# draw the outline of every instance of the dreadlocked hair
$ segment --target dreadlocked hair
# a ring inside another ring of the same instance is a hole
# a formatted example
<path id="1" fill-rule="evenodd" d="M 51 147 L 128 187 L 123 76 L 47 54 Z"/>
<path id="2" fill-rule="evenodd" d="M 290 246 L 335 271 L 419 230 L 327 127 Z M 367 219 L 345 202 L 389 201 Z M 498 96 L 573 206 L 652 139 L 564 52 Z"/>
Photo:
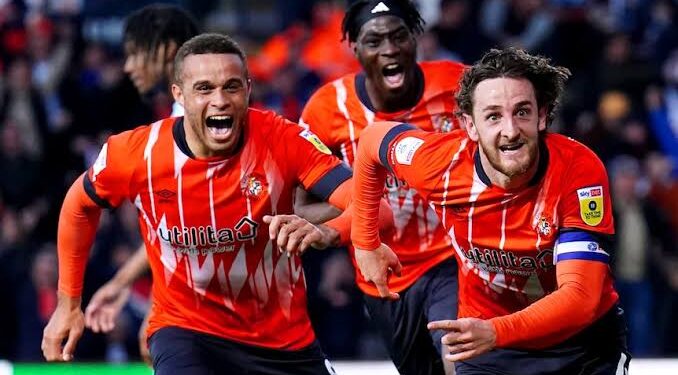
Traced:
<path id="1" fill-rule="evenodd" d="M 355 42 L 360 31 L 362 25 L 357 23 L 358 16 L 364 8 L 370 4 L 371 0 L 359 0 L 350 5 L 346 12 L 342 22 L 342 41 L 347 39 L 351 42 Z M 401 8 L 404 14 L 403 20 L 412 33 L 416 35 L 421 34 L 424 30 L 425 21 L 424 21 L 415 5 L 409 0 L 391 0 L 388 2 L 396 5 Z"/>
<path id="2" fill-rule="evenodd" d="M 154 55 L 159 46 L 173 42 L 179 47 L 186 41 L 200 33 L 197 23 L 193 17 L 181 8 L 171 5 L 154 4 L 142 8 L 134 12 L 127 17 L 125 24 L 123 41 L 130 44 L 137 50 L 146 52 L 150 56 Z"/>

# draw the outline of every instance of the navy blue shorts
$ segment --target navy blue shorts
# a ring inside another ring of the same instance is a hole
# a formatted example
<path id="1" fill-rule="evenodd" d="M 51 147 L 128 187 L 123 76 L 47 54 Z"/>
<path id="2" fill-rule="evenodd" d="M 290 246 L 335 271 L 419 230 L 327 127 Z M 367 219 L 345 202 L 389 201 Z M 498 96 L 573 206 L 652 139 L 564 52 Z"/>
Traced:
<path id="1" fill-rule="evenodd" d="M 306 375 L 324 374 L 335 375 L 335 371 L 321 350 L 319 344 L 315 342 L 305 349 L 295 351 L 275 350 L 238 343 L 214 336 L 177 327 L 165 327 L 155 332 L 149 339 L 149 344 L 155 375 L 205 375 L 228 374 L 257 375 Z"/>
<path id="2" fill-rule="evenodd" d="M 456 261 L 452 257 L 440 263 L 428 271 L 406 290 L 400 292 L 400 300 L 392 301 L 365 295 L 365 302 L 371 321 L 377 328 L 384 341 L 395 366 L 401 374 L 432 375 L 445 374 L 441 354 L 441 339 L 445 332 L 441 330 L 432 332 L 427 329 L 427 324 L 432 321 L 456 319 L 458 286 Z"/>
<path id="3" fill-rule="evenodd" d="M 628 368 L 631 357 L 627 349 L 626 340 L 626 326 L 621 308 L 615 306 L 597 321 L 580 333 L 560 344 L 551 348 L 540 350 L 497 349 L 467 361 L 455 363 L 456 375 L 609 375 L 628 374 Z"/>

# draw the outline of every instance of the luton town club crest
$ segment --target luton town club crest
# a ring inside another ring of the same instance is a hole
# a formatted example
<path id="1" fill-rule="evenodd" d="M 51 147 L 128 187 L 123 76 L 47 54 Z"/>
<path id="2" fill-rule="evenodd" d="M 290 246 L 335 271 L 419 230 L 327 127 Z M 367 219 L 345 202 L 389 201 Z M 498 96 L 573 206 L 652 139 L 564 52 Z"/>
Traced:
<path id="1" fill-rule="evenodd" d="M 241 181 L 241 188 L 245 196 L 249 198 L 258 198 L 264 190 L 264 186 L 261 181 L 257 177 L 253 176 L 245 176 Z"/>
<path id="2" fill-rule="evenodd" d="M 539 233 L 543 236 L 547 237 L 551 235 L 552 231 L 552 226 L 548 220 L 547 218 L 542 217 L 539 221 L 537 225 L 537 229 Z"/>

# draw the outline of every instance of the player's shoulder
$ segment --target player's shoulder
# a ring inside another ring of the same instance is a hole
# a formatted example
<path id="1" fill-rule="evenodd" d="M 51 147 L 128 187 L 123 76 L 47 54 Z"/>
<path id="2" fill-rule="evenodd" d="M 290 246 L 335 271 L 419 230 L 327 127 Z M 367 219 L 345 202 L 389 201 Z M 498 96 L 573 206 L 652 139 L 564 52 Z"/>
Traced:
<path id="1" fill-rule="evenodd" d="M 430 93 L 452 92 L 456 92 L 459 86 L 459 83 L 464 73 L 466 66 L 463 64 L 451 61 L 430 61 L 418 63 L 422 70 L 424 77 L 426 91 Z"/>
<path id="2" fill-rule="evenodd" d="M 444 133 L 427 131 L 419 129 L 410 124 L 402 124 L 393 128 L 395 133 L 393 137 L 386 136 L 384 140 L 392 139 L 391 146 L 397 150 L 405 150 L 409 147 L 416 147 L 417 149 L 421 146 L 429 152 L 433 152 L 437 153 L 449 150 L 460 151 L 467 148 L 469 141 L 466 131 L 461 129 L 457 129 Z"/>
<path id="3" fill-rule="evenodd" d="M 547 133 L 545 140 L 549 153 L 550 162 L 556 165 L 560 170 L 564 170 L 570 173 L 591 173 L 595 171 L 604 172 L 605 168 L 602 162 L 595 152 L 585 145 L 574 139 L 560 134 L 552 133 Z"/>
<path id="4" fill-rule="evenodd" d="M 249 133 L 253 135 L 255 139 L 262 141 L 267 144 L 272 142 L 281 140 L 288 132 L 297 133 L 304 129 L 296 123 L 275 112 L 270 110 L 250 108 L 248 111 L 248 123 Z"/>
<path id="5" fill-rule="evenodd" d="M 444 77 L 448 80 L 456 81 L 457 77 L 461 77 L 465 71 L 467 67 L 465 64 L 458 62 L 447 60 L 438 60 L 436 61 L 428 61 L 419 63 L 419 65 L 426 76 Z"/>
<path id="6" fill-rule="evenodd" d="M 325 110 L 329 107 L 333 108 L 336 107 L 337 99 L 338 95 L 342 95 L 346 96 L 351 95 L 355 92 L 355 86 L 354 82 L 355 78 L 355 73 L 351 73 L 326 83 L 319 87 L 311 96 L 305 105 L 304 112 L 315 110 Z"/>
<path id="7" fill-rule="evenodd" d="M 176 118 L 167 118 L 148 124 L 139 126 L 135 128 L 115 134 L 110 136 L 107 142 L 110 145 L 121 146 L 125 148 L 126 152 L 133 153 L 140 148 L 143 149 L 151 138 L 157 138 L 163 128 L 171 130 L 171 128 L 176 120 Z"/>

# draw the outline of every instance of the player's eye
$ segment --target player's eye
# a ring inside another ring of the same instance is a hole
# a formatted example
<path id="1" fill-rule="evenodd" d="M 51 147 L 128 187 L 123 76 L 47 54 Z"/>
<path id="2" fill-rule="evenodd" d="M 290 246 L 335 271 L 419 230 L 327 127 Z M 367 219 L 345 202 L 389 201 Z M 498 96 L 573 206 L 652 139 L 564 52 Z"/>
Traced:
<path id="1" fill-rule="evenodd" d="M 398 43 L 402 43 L 408 40 L 408 32 L 404 30 L 401 30 L 401 31 L 397 33 L 393 36 L 393 40 Z"/>
<path id="2" fill-rule="evenodd" d="M 499 114 L 493 113 L 489 113 L 491 114 L 486 115 L 485 119 L 488 121 L 492 121 L 493 122 L 498 121 L 500 117 Z"/>
<path id="3" fill-rule="evenodd" d="M 238 84 L 230 84 L 225 87 L 225 90 L 230 93 L 234 93 L 239 91 L 242 89 L 242 85 Z"/>
<path id="4" fill-rule="evenodd" d="M 519 116 L 522 117 L 526 117 L 530 115 L 531 111 L 527 108 L 521 108 L 515 113 Z"/>
<path id="5" fill-rule="evenodd" d="M 204 91 L 209 90 L 209 86 L 205 85 L 199 85 L 194 88 L 198 91 Z"/>
<path id="6" fill-rule="evenodd" d="M 364 45 L 370 48 L 375 48 L 379 46 L 381 41 L 379 39 L 373 38 L 371 38 L 364 41 Z"/>

